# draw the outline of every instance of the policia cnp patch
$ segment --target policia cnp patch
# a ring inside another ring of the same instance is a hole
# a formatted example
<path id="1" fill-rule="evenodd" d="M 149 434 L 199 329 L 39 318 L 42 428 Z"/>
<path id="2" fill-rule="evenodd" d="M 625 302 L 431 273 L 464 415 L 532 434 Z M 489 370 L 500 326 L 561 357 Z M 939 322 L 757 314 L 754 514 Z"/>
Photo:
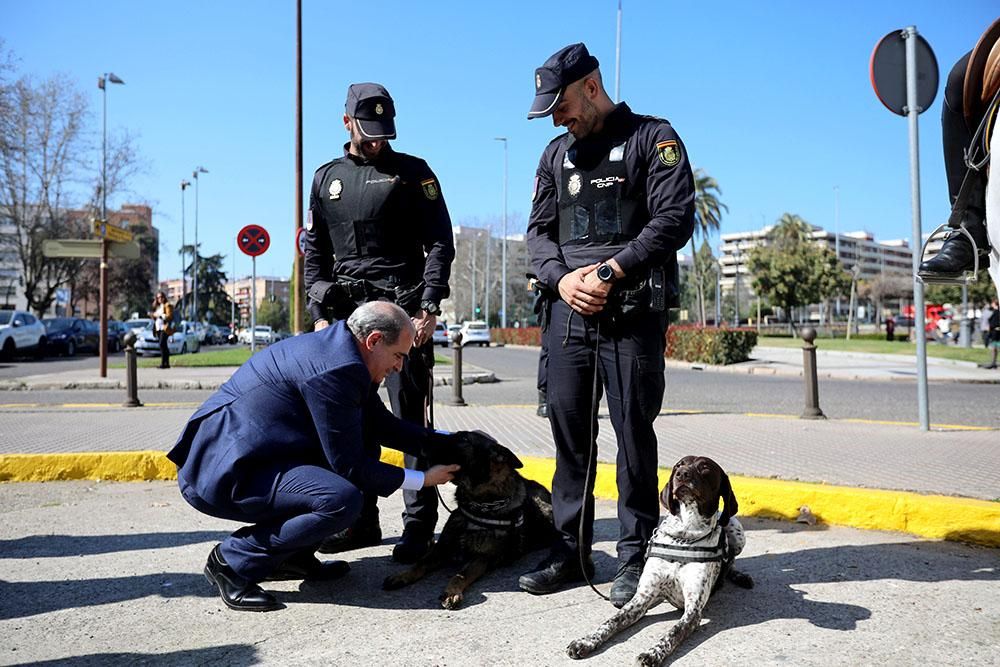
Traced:
<path id="1" fill-rule="evenodd" d="M 432 201 L 437 199 L 439 196 L 439 191 L 435 179 L 432 178 L 421 181 L 421 185 L 424 193 L 427 199 Z"/>
<path id="2" fill-rule="evenodd" d="M 681 151 L 677 141 L 673 140 L 669 140 L 661 142 L 656 145 L 658 157 L 662 164 L 668 167 L 674 167 L 680 162 L 681 156 Z"/>

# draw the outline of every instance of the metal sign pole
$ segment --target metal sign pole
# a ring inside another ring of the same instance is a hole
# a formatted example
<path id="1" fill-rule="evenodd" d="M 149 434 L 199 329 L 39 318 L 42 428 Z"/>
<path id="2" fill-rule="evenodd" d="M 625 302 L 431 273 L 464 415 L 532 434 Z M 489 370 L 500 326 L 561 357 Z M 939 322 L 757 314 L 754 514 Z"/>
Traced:
<path id="1" fill-rule="evenodd" d="M 257 303 L 256 294 L 256 256 L 252 256 L 252 273 L 251 296 L 251 330 L 250 334 L 251 348 L 251 354 L 255 353 L 256 346 L 255 343 L 256 316 Z"/>
<path id="2" fill-rule="evenodd" d="M 917 348 L 916 352 L 918 391 L 918 408 L 921 431 L 929 431 L 929 419 L 926 350 L 924 287 L 921 281 L 916 278 L 921 258 L 918 248 L 922 247 L 921 213 L 919 167 L 918 115 L 920 111 L 917 100 L 917 65 L 916 42 L 917 32 L 915 26 L 909 26 L 904 31 L 906 64 L 907 112 L 909 131 L 910 170 L 912 214 L 912 227 L 914 250 L 912 258 L 914 281 L 914 325 L 916 330 Z"/>

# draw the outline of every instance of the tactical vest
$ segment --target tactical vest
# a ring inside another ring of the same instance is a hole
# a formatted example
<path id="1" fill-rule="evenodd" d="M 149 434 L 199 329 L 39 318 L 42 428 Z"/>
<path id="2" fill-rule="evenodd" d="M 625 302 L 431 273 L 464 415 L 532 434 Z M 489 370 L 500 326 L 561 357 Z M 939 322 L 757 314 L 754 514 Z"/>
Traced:
<path id="1" fill-rule="evenodd" d="M 348 157 L 327 169 L 320 194 L 331 243 L 336 256 L 338 272 L 380 279 L 389 288 L 421 281 L 424 267 L 424 255 L 416 227 L 410 219 L 407 186 L 398 170 L 375 164 L 356 164 Z M 401 266 L 391 275 L 379 275 L 379 259 L 384 259 L 384 264 Z"/>
<path id="2" fill-rule="evenodd" d="M 644 193 L 640 196 L 630 195 L 625 159 L 628 140 L 617 141 L 600 160 L 588 168 L 578 163 L 577 146 L 569 139 L 561 156 L 556 155 L 559 167 L 556 171 L 558 181 L 559 244 L 568 268 L 573 269 L 606 259 L 624 248 L 629 241 L 635 239 L 649 220 Z"/>

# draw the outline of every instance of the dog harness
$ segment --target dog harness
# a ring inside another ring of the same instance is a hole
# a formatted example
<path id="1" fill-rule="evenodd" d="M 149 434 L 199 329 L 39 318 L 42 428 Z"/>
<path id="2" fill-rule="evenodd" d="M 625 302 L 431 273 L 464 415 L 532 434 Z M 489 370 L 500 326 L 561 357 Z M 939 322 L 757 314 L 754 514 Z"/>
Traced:
<path id="1" fill-rule="evenodd" d="M 696 562 L 720 562 L 724 560 L 727 552 L 727 544 L 726 531 L 716 522 L 714 526 L 706 535 L 693 539 L 683 539 L 666 534 L 657 530 L 647 548 L 646 558 L 656 557 L 671 562 L 685 563 Z"/>
<path id="2" fill-rule="evenodd" d="M 511 511 L 508 518 L 496 518 L 495 510 L 506 509 L 509 500 L 502 500 L 491 503 L 484 503 L 468 502 L 465 506 L 461 505 L 457 508 L 470 523 L 469 530 L 511 530 L 521 527 L 524 522 L 524 514 L 522 505 Z M 485 513 L 486 515 L 474 513 L 474 511 Z"/>

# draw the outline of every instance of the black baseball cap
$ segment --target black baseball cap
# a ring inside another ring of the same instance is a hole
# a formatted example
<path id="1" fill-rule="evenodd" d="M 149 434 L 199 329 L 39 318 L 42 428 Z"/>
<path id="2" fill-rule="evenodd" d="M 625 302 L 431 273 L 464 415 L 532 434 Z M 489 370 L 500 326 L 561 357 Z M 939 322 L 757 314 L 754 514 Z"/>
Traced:
<path id="1" fill-rule="evenodd" d="M 387 90 L 381 84 L 371 83 L 356 83 L 349 86 L 345 108 L 345 114 L 357 120 L 362 136 L 368 140 L 388 140 L 396 138 L 396 131 L 394 122 L 395 110 L 393 101 Z"/>
<path id="2" fill-rule="evenodd" d="M 556 107 L 566 86 L 581 79 L 599 67 L 599 61 L 591 55 L 583 43 L 578 43 L 563 48 L 554 54 L 539 68 L 535 70 L 535 97 L 528 115 L 528 119 L 540 118 L 550 115 Z"/>

